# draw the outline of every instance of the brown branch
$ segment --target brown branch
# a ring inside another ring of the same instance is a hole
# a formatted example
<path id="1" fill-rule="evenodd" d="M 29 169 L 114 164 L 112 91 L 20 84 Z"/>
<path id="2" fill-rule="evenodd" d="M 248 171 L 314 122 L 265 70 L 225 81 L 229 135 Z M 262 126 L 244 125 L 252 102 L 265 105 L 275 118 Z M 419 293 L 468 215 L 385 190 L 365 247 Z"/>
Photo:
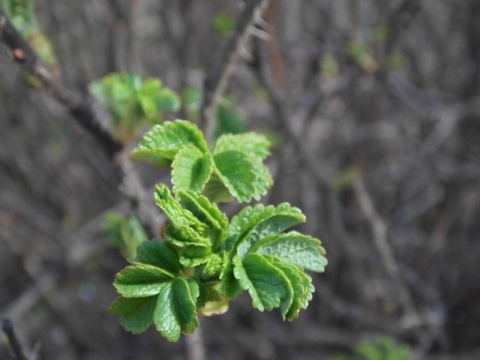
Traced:
<path id="1" fill-rule="evenodd" d="M 2 325 L 2 329 L 7 339 L 10 348 L 14 356 L 15 360 L 27 360 L 27 359 L 23 351 L 19 341 L 14 331 L 13 325 L 12 321 L 8 319 L 4 319 Z"/>
<path id="2" fill-rule="evenodd" d="M 42 61 L 33 49 L 11 22 L 4 12 L 0 9 L 0 42 L 4 44 L 11 52 L 13 58 L 17 63 L 21 65 L 24 71 L 35 78 L 40 83 L 40 90 L 48 94 L 66 107 L 71 115 L 80 126 L 90 132 L 104 149 L 108 155 L 112 157 L 115 154 L 122 148 L 121 144 L 115 140 L 103 126 L 93 110 L 91 102 L 83 97 L 68 90 Z"/>
<path id="3" fill-rule="evenodd" d="M 207 141 L 212 141 L 215 128 L 215 124 L 216 112 L 219 100 L 225 89 L 228 80 L 238 59 L 241 49 L 245 46 L 259 15 L 268 3 L 268 0 L 248 0 L 246 6 L 238 18 L 232 34 L 225 45 L 221 50 L 218 62 L 214 62 L 209 74 L 206 79 L 204 89 L 204 98 L 201 109 L 199 126 L 204 130 Z"/>

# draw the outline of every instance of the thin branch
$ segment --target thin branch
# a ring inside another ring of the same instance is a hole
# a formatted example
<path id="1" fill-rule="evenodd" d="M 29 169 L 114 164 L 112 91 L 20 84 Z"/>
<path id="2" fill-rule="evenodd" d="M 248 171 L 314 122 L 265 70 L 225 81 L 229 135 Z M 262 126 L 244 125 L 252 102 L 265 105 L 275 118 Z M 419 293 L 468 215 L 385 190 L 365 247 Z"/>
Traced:
<path id="1" fill-rule="evenodd" d="M 16 335 L 14 330 L 12 321 L 8 319 L 4 319 L 2 323 L 2 329 L 8 341 L 11 350 L 14 356 L 15 360 L 27 360 L 27 357 L 25 356 L 19 341 Z"/>
<path id="2" fill-rule="evenodd" d="M 380 255 L 381 260 L 385 267 L 390 278 L 394 281 L 397 286 L 402 304 L 408 315 L 412 315 L 416 314 L 415 306 L 411 296 L 402 279 L 401 276 L 399 267 L 387 238 L 387 227 L 385 223 L 378 213 L 374 206 L 373 202 L 364 185 L 363 180 L 359 177 L 354 181 L 353 186 L 354 191 L 359 203 L 360 209 L 368 222 L 372 230 L 374 243 Z"/>
<path id="3" fill-rule="evenodd" d="M 232 34 L 221 51 L 219 61 L 214 63 L 210 72 L 205 81 L 204 94 L 204 99 L 200 114 L 200 126 L 204 131 L 208 142 L 212 140 L 215 127 L 216 112 L 219 100 L 225 89 L 228 80 L 238 59 L 241 49 L 245 46 L 248 39 L 252 33 L 254 26 L 268 2 L 268 0 L 249 0 L 246 6 L 238 18 Z"/>
<path id="4" fill-rule="evenodd" d="M 40 90 L 48 94 L 66 107 L 71 115 L 80 126 L 90 132 L 94 137 L 102 146 L 108 155 L 112 156 L 122 148 L 121 144 L 115 140 L 103 126 L 101 122 L 97 117 L 90 101 L 64 87 L 59 80 L 41 60 L 30 45 L 23 37 L 11 22 L 4 12 L 0 9 L 0 42 L 6 45 L 10 50 L 15 61 L 22 66 L 23 70 L 32 75 L 40 84 Z"/>

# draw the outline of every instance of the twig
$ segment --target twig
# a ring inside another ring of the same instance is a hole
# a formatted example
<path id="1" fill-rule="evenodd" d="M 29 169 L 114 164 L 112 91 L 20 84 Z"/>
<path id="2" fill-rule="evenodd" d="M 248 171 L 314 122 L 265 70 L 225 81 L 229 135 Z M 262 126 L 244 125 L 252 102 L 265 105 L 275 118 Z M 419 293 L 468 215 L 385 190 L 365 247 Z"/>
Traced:
<path id="1" fill-rule="evenodd" d="M 373 237 L 375 245 L 380 255 L 382 261 L 390 277 L 396 284 L 398 288 L 401 302 L 408 316 L 416 314 L 415 306 L 410 294 L 401 277 L 399 267 L 395 258 L 394 259 L 393 251 L 387 239 L 387 226 L 376 210 L 370 197 L 365 187 L 362 179 L 358 177 L 353 184 L 354 191 L 359 203 L 360 208 L 362 212 L 369 224 L 373 233 Z"/>
<path id="2" fill-rule="evenodd" d="M 27 358 L 24 354 L 22 350 L 22 348 L 18 339 L 14 331 L 13 325 L 12 321 L 8 319 L 4 319 L 2 323 L 2 329 L 8 341 L 11 350 L 16 360 L 27 360 Z"/>
<path id="3" fill-rule="evenodd" d="M 0 42 L 4 43 L 11 51 L 14 60 L 22 66 L 23 70 L 33 76 L 40 84 L 40 90 L 48 94 L 66 107 L 71 115 L 80 126 L 90 132 L 105 150 L 108 155 L 112 156 L 122 148 L 121 144 L 115 140 L 103 126 L 92 107 L 90 101 L 64 87 L 59 80 L 41 60 L 29 44 L 11 22 L 4 12 L 0 9 Z"/>
<path id="4" fill-rule="evenodd" d="M 268 3 L 268 0 L 249 0 L 246 6 L 238 18 L 232 34 L 220 53 L 219 61 L 215 63 L 205 81 L 204 94 L 204 98 L 200 114 L 200 127 L 204 130 L 207 141 L 211 142 L 214 133 L 215 127 L 216 110 L 218 105 L 219 99 L 224 91 L 235 64 L 239 56 L 240 51 L 245 45 L 252 32 L 252 30 L 262 11 Z"/>
<path id="5" fill-rule="evenodd" d="M 206 360 L 205 349 L 202 333 L 202 328 L 199 326 L 194 333 L 186 337 L 186 341 L 188 357 L 188 360 Z"/>

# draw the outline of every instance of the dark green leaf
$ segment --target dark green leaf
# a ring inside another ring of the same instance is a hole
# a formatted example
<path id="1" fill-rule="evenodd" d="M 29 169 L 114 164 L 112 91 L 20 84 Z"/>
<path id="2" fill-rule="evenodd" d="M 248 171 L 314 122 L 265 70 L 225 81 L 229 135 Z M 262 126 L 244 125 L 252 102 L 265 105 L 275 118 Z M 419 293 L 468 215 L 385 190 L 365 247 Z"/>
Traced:
<path id="1" fill-rule="evenodd" d="M 157 301 L 157 296 L 149 296 L 151 297 L 133 298 L 129 298 L 119 297 L 113 302 L 109 309 L 109 313 L 118 315 L 120 322 L 126 330 L 135 334 L 139 334 L 147 330 L 152 323 L 153 319 L 153 316 Z"/>
<path id="2" fill-rule="evenodd" d="M 260 255 L 254 254 L 249 254 L 243 260 L 238 256 L 234 257 L 234 273 L 239 282 L 244 290 L 248 291 L 252 299 L 253 308 L 254 307 L 261 311 L 265 310 L 269 311 L 284 304 L 286 300 L 290 297 L 292 292 L 290 283 L 287 277 L 277 268 L 266 259 Z"/>
<path id="3" fill-rule="evenodd" d="M 164 283 L 173 279 L 173 274 L 170 273 L 160 268 L 154 266 L 142 264 L 135 264 L 137 265 L 127 267 L 116 275 L 114 285 L 117 290 L 122 296 L 130 298 L 131 297 L 146 297 L 158 294 Z"/>
<path id="4" fill-rule="evenodd" d="M 139 263 L 146 264 L 158 267 L 163 269 L 173 274 L 178 274 L 180 270 L 179 262 L 177 254 L 173 247 L 167 243 L 154 240 L 145 242 L 137 249 L 137 257 L 136 261 Z"/>

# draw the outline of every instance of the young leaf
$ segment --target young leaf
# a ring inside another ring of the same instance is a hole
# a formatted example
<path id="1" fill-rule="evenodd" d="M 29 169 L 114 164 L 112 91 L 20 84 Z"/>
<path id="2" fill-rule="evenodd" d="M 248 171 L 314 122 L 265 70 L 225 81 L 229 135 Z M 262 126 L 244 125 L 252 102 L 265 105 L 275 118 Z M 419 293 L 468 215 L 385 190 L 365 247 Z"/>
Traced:
<path id="1" fill-rule="evenodd" d="M 221 241 L 223 238 L 224 233 L 228 226 L 228 219 L 225 214 L 221 212 L 216 204 L 212 203 L 204 196 L 196 194 L 191 191 L 182 191 L 178 193 L 178 197 L 183 207 L 188 210 L 198 219 L 209 227 L 210 231 L 210 238 L 212 241 L 213 250 L 216 251 L 222 246 Z"/>
<path id="2" fill-rule="evenodd" d="M 179 278 L 172 282 L 163 284 L 159 294 L 156 307 L 154 313 L 153 320 L 157 328 L 166 339 L 171 342 L 177 342 L 181 333 L 191 334 L 198 325 L 196 303 L 199 296 L 199 289 L 198 285 L 195 281 Z"/>
<path id="3" fill-rule="evenodd" d="M 316 272 L 323 272 L 327 264 L 326 253 L 319 240 L 315 238 L 293 231 L 285 234 L 267 236 L 259 241 L 249 250 L 258 254 L 274 256 L 290 264 L 298 266 Z"/>
<path id="4" fill-rule="evenodd" d="M 190 145 L 197 148 L 203 153 L 208 152 L 208 147 L 202 133 L 195 124 L 187 121 L 179 120 L 172 122 L 166 122 L 161 125 L 155 125 L 150 131 L 146 133 L 136 149 L 132 153 L 132 158 L 136 160 L 151 162 L 158 162 L 159 157 L 172 160 L 181 148 L 186 145 Z"/>
<path id="5" fill-rule="evenodd" d="M 266 256 L 267 259 L 279 269 L 280 269 L 289 280 L 292 286 L 293 294 L 293 298 L 289 308 L 285 311 L 282 311 L 282 315 L 285 319 L 290 321 L 298 317 L 299 311 L 307 308 L 309 302 L 312 298 L 312 294 L 314 290 L 310 276 L 304 273 L 301 268 L 288 264 L 273 257 Z"/>
<path id="6" fill-rule="evenodd" d="M 257 180 L 257 175 L 254 162 L 249 159 L 244 153 L 237 151 L 230 150 L 225 152 L 214 154 L 214 160 L 216 173 L 233 196 L 237 197 L 239 201 L 246 202 L 250 201 L 256 191 L 255 184 Z"/>
<path id="7" fill-rule="evenodd" d="M 204 154 L 199 150 L 192 146 L 188 145 L 181 148 L 176 155 L 172 164 L 172 180 L 174 193 L 177 193 L 182 190 L 191 190 L 198 193 L 201 192 L 205 184 L 208 180 L 213 169 L 212 162 L 210 154 Z"/>
<path id="8" fill-rule="evenodd" d="M 256 159 L 263 160 L 269 155 L 270 141 L 263 135 L 253 132 L 248 133 L 238 134 L 231 134 L 223 135 L 216 141 L 213 153 L 216 154 L 231 150 L 240 151 L 248 155 L 252 159 Z"/>
<path id="9" fill-rule="evenodd" d="M 162 269 L 154 266 L 142 264 L 137 264 L 134 266 L 129 266 L 117 274 L 114 281 L 114 286 L 121 295 L 128 298 L 135 297 L 146 297 L 158 294 L 164 283 L 173 279 L 173 275 Z"/>
<path id="10" fill-rule="evenodd" d="M 155 266 L 164 269 L 169 272 L 173 274 L 178 274 L 180 270 L 179 261 L 177 254 L 173 247 L 167 243 L 153 240 L 144 242 L 137 250 L 137 255 L 136 262 L 149 265 Z"/>
<path id="11" fill-rule="evenodd" d="M 119 315 L 120 322 L 126 330 L 134 334 L 139 334 L 147 330 L 152 323 L 153 319 L 153 316 L 157 301 L 157 296 L 149 296 L 151 297 L 131 298 L 119 297 L 114 301 L 108 310 L 111 314 Z"/>
<path id="12" fill-rule="evenodd" d="M 242 286 L 235 276 L 234 271 L 234 264 L 232 259 L 229 259 L 225 264 L 220 277 L 221 281 L 220 284 L 220 288 L 227 298 L 232 299 L 236 298 L 237 296 L 241 294 L 243 290 Z"/>
<path id="13" fill-rule="evenodd" d="M 205 186 L 201 194 L 208 198 L 212 203 L 228 202 L 232 200 L 232 195 L 221 179 L 214 173 L 213 173 Z"/>
<path id="14" fill-rule="evenodd" d="M 182 250 L 180 258 L 180 262 L 183 266 L 188 267 L 194 267 L 208 262 L 211 258 L 212 254 L 211 247 L 194 245 L 186 245 Z"/>
<path id="15" fill-rule="evenodd" d="M 187 210 L 183 209 L 181 205 L 173 198 L 167 186 L 163 184 L 159 184 L 156 188 L 155 197 L 157 205 L 163 210 L 170 221 L 171 225 L 167 229 L 172 236 L 178 240 L 201 244 L 208 244 L 208 240 L 203 237 L 207 232 L 206 225 L 200 222 L 192 213 Z"/>
<path id="16" fill-rule="evenodd" d="M 227 239 L 227 244 L 228 248 L 237 247 L 237 252 L 242 258 L 257 241 L 267 236 L 277 234 L 293 226 L 305 221 L 305 217 L 298 208 L 291 207 L 288 203 L 283 203 L 276 207 L 272 206 L 264 206 L 260 204 L 253 207 L 244 208 L 237 216 L 232 219 Z"/>
<path id="17" fill-rule="evenodd" d="M 260 255 L 254 254 L 249 254 L 243 260 L 238 256 L 233 257 L 234 269 L 234 274 L 244 290 L 248 291 L 252 298 L 252 303 L 254 307 L 261 311 L 267 310 L 268 311 L 280 306 L 285 300 L 290 297 L 291 289 L 291 285 L 285 275 L 269 261 Z"/>

